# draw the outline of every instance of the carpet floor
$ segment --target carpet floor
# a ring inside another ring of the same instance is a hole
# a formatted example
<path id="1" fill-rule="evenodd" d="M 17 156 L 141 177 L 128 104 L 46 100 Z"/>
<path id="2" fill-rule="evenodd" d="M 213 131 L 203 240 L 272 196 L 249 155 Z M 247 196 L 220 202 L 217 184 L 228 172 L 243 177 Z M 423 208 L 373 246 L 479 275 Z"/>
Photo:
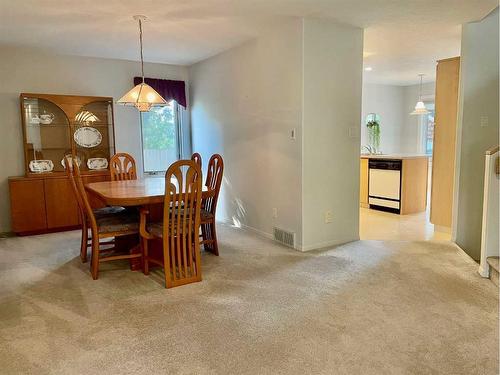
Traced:
<path id="1" fill-rule="evenodd" d="M 86 265 L 78 259 L 79 231 L 20 238 L 0 239 L 0 374 L 392 374 L 498 374 L 498 288 L 477 274 L 477 264 L 449 242 L 410 242 L 358 241 L 327 250 L 302 253 L 291 250 L 242 230 L 220 225 L 220 258 L 203 252 L 203 282 L 167 290 L 163 289 L 163 274 L 156 270 L 149 276 L 128 270 L 126 263 L 104 264 L 98 281 L 92 281 Z"/>

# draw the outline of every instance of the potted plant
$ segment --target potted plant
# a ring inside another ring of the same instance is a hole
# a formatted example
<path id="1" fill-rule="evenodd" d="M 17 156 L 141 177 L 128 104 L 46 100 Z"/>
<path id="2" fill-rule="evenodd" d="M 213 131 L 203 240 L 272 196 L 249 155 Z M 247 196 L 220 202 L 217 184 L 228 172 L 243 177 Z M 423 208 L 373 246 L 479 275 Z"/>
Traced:
<path id="1" fill-rule="evenodd" d="M 368 115 L 366 121 L 366 125 L 368 129 L 368 135 L 369 145 L 375 154 L 380 152 L 380 117 L 374 113 Z"/>

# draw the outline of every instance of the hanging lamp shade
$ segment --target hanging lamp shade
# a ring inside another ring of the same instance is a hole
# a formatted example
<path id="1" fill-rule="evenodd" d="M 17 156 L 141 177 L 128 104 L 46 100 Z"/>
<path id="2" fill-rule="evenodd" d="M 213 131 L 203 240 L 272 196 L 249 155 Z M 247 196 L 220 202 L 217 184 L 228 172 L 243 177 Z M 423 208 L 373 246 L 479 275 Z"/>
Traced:
<path id="1" fill-rule="evenodd" d="M 422 102 L 424 101 L 418 101 L 413 112 L 411 112 L 411 115 L 421 115 L 428 114 L 429 112 L 426 108 L 424 103 Z"/>
<path id="2" fill-rule="evenodd" d="M 143 53 L 142 22 L 147 18 L 141 15 L 137 15 L 132 18 L 138 22 L 139 26 L 140 52 L 141 63 L 142 83 L 138 84 L 118 100 L 117 103 L 123 105 L 135 106 L 140 112 L 147 112 L 154 106 L 162 106 L 167 104 L 166 100 L 150 86 L 144 82 L 144 68 Z"/>
<path id="3" fill-rule="evenodd" d="M 168 102 L 150 86 L 145 83 L 140 83 L 126 93 L 123 97 L 118 100 L 117 104 L 128 105 L 132 105 L 136 107 L 140 112 L 146 112 L 150 110 L 154 106 L 159 106 L 164 105 Z"/>
<path id="4" fill-rule="evenodd" d="M 422 82 L 424 74 L 419 74 L 420 80 L 420 86 L 419 99 L 415 107 L 414 111 L 409 114 L 411 115 L 424 115 L 430 113 L 426 108 L 424 103 L 422 100 Z"/>

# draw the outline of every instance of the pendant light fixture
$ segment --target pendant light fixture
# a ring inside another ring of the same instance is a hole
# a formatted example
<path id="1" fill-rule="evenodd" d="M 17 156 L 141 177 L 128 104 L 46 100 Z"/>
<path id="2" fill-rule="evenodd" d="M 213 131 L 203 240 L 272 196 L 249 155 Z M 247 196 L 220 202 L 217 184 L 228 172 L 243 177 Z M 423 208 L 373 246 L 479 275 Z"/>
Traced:
<path id="1" fill-rule="evenodd" d="M 144 72 L 143 49 L 142 26 L 142 22 L 148 19 L 142 15 L 136 15 L 132 18 L 138 22 L 139 26 L 140 50 L 142 82 L 137 85 L 123 96 L 122 98 L 117 101 L 118 104 L 134 106 L 141 112 L 147 112 L 154 106 L 161 106 L 167 104 L 166 100 L 151 87 L 144 82 Z"/>
<path id="2" fill-rule="evenodd" d="M 424 115 L 429 113 L 430 112 L 426 109 L 425 105 L 422 100 L 422 82 L 424 74 L 419 74 L 420 80 L 420 87 L 419 100 L 416 105 L 414 111 L 409 114 L 412 115 Z"/>

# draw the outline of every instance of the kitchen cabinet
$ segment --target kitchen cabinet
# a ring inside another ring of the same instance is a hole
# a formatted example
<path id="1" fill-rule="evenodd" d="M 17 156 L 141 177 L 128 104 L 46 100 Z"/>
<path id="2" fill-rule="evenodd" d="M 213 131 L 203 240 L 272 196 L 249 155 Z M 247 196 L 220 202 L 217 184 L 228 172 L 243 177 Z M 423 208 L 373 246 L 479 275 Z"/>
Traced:
<path id="1" fill-rule="evenodd" d="M 451 231 L 454 184 L 455 154 L 456 131 L 457 125 L 458 95 L 460 67 L 460 57 L 438 61 L 436 72 L 435 117 L 434 138 L 433 142 L 432 177 L 431 195 L 430 218 L 431 223 L 439 227 L 441 231 Z"/>
<path id="2" fill-rule="evenodd" d="M 361 158 L 360 161 L 360 206 L 364 208 L 368 208 L 369 207 L 368 200 L 368 159 L 364 158 Z"/>
<path id="3" fill-rule="evenodd" d="M 400 214 L 410 214 L 425 211 L 427 203 L 428 163 L 428 157 L 425 155 L 362 155 L 360 161 L 360 206 L 372 208 Z"/>

